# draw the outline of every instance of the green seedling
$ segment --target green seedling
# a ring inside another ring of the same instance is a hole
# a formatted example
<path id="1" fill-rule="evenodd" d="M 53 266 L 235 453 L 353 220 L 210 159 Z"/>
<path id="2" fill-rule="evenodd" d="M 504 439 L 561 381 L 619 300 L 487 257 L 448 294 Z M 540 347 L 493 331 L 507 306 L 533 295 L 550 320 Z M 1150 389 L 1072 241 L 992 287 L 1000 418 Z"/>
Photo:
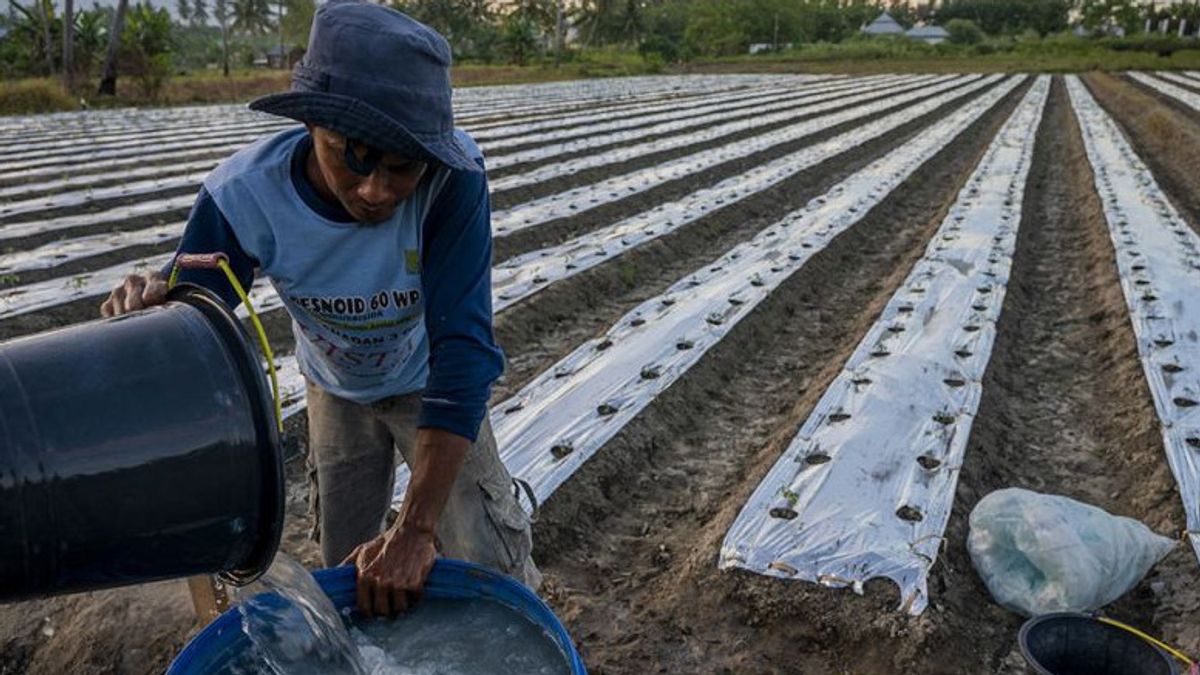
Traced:
<path id="1" fill-rule="evenodd" d="M 799 494 L 787 488 L 783 488 L 781 491 L 781 495 L 793 509 L 797 504 L 799 499 Z"/>

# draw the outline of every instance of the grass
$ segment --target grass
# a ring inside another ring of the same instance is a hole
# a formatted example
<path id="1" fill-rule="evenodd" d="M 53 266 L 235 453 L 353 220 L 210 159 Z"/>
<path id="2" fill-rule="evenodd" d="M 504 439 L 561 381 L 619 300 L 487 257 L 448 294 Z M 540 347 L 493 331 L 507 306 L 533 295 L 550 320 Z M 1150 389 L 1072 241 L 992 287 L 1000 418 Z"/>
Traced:
<path id="1" fill-rule="evenodd" d="M 107 107 L 156 106 L 244 102 L 263 95 L 288 90 L 291 74 L 283 70 L 240 69 L 225 77 L 220 70 L 209 70 L 179 75 L 170 78 L 156 98 L 146 98 L 140 94 L 136 82 L 130 77 L 118 78 L 117 97 L 100 99 L 95 93 L 96 82 L 91 81 L 68 94 L 59 80 L 50 78 L 33 78 L 0 82 L 0 115 L 32 114 Z M 452 68 L 452 81 L 456 87 L 530 83 L 645 74 L 660 71 L 660 65 L 647 62 L 636 54 L 604 50 L 574 56 L 556 67 L 551 59 L 538 59 L 526 65 L 462 64 Z"/>
<path id="2" fill-rule="evenodd" d="M 622 283 L 627 289 L 631 289 L 635 287 L 637 282 L 637 271 L 635 266 L 631 263 L 627 261 L 623 261 L 620 266 L 619 271 L 619 277 Z"/>
<path id="3" fill-rule="evenodd" d="M 820 73 L 942 72 L 1017 72 L 1050 73 L 1139 70 L 1172 70 L 1200 68 L 1200 44 L 1170 39 L 1087 40 L 1068 35 L 1057 35 L 1043 39 L 1021 40 L 1012 38 L 991 40 L 980 45 L 929 45 L 905 39 L 854 39 L 838 44 L 814 44 L 775 54 L 747 55 L 703 60 L 693 64 L 692 69 L 704 72 L 797 72 Z"/>
<path id="4" fill-rule="evenodd" d="M 78 109 L 78 102 L 66 93 L 58 81 L 43 78 L 5 82 L 0 82 L 0 115 L 28 114 Z"/>
<path id="5" fill-rule="evenodd" d="M 1146 129 L 1147 133 L 1162 143 L 1168 143 L 1172 141 L 1178 131 L 1169 113 L 1161 109 L 1153 109 L 1146 117 Z"/>
<path id="6" fill-rule="evenodd" d="M 1151 70 L 1200 70 L 1200 50 L 1180 51 L 1169 57 L 1160 57 L 1153 54 L 1098 50 L 1090 53 L 1067 54 L 1010 53 L 957 57 L 925 56 L 879 59 L 842 59 L 806 58 L 803 54 L 751 59 L 724 59 L 705 61 L 692 65 L 691 72 L 723 73 L 748 72 L 783 73 L 845 73 L 849 74 L 970 72 L 991 73 L 1061 73 L 1099 71 Z"/>

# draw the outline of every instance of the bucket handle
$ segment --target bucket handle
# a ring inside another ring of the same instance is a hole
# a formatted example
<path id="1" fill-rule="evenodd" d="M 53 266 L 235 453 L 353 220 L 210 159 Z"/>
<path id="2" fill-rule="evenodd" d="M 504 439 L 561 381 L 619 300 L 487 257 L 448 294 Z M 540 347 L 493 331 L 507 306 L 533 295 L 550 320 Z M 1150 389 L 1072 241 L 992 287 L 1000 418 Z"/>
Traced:
<path id="1" fill-rule="evenodd" d="M 1103 616 L 1095 616 L 1098 621 L 1128 632 L 1166 652 L 1189 667 L 1188 675 L 1192 675 L 1198 672 L 1198 663 L 1194 661 L 1186 654 L 1179 650 L 1128 624 Z"/>
<path id="2" fill-rule="evenodd" d="M 236 294 L 247 309 L 251 322 L 254 327 L 267 362 L 268 372 L 272 387 L 275 421 L 279 432 L 283 434 L 283 421 L 280 392 L 273 352 L 271 348 L 264 328 L 245 290 L 233 272 L 226 254 L 218 252 L 204 254 L 186 253 L 176 255 L 168 281 L 168 288 L 175 287 L 180 269 L 218 269 L 223 271 Z"/>

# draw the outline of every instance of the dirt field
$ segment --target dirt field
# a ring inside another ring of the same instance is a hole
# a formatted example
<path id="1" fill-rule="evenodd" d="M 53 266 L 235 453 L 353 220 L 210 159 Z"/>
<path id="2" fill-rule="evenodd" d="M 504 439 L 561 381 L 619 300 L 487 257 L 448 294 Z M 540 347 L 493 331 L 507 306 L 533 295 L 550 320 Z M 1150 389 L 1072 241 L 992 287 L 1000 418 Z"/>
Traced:
<path id="1" fill-rule="evenodd" d="M 718 550 L 732 522 L 919 258 L 998 130 L 1031 86 L 1026 80 L 788 279 L 576 472 L 544 505 L 535 528 L 535 557 L 548 578 L 543 593 L 572 633 L 592 673 L 1021 673 L 1024 669 L 1015 638 L 1023 619 L 995 605 L 972 567 L 965 545 L 969 510 L 987 493 L 1007 486 L 1063 494 L 1139 520 L 1173 538 L 1186 528 L 1179 488 L 1166 461 L 1158 417 L 1142 370 L 1101 203 L 1063 79 L 1056 78 L 1037 134 L 1010 283 L 942 550 L 929 578 L 930 607 L 918 618 L 897 612 L 897 588 L 885 579 L 867 583 L 865 595 L 716 568 Z M 897 126 L 877 139 L 826 159 L 734 204 L 717 204 L 701 218 L 596 267 L 554 283 L 497 316 L 497 332 L 510 364 L 492 399 L 500 403 L 639 304 L 883 155 L 913 140 L 976 93 Z M 197 629 L 182 581 L 0 606 L 0 674 L 159 673 Z M 1121 75 L 1089 74 L 1083 80 L 1105 110 L 1116 119 L 1191 227 L 1200 227 L 1200 114 Z M 497 262 L 564 241 L 884 117 L 873 113 L 610 202 L 574 217 L 553 220 L 496 241 Z M 1189 546 L 1180 546 L 1107 612 L 1200 656 L 1200 568 Z M 644 155 L 492 196 L 495 209 L 502 209 L 782 128 L 783 123 L 734 136 Z M 314 568 L 320 562 L 310 541 L 302 459 L 289 463 L 288 516 L 282 550 Z M 21 274 L 10 286 L 63 278 L 174 249 L 172 242 L 132 246 Z M 0 320 L 0 340 L 89 319 L 100 301 L 93 296 Z M 93 230 L 76 228 L 0 242 L 18 252 Z M 131 197 L 0 221 L 4 223 L 97 211 L 143 198 Z M 131 218 L 114 227 L 124 232 L 181 219 L 180 210 Z M 287 323 L 279 311 L 269 314 L 272 339 L 283 352 L 291 349 Z M 287 423 L 303 452 L 303 414 Z M 535 163 L 495 171 L 492 180 L 542 165 Z"/>

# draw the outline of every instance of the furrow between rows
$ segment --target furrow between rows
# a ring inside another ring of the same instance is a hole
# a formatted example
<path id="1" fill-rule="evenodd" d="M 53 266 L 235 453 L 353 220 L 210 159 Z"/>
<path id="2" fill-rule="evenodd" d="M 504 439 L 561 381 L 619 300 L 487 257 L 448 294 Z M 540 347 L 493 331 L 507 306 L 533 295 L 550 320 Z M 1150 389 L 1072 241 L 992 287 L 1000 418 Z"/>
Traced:
<path id="1" fill-rule="evenodd" d="M 1041 76 L 1001 129 L 919 261 L 815 407 L 781 457 L 754 492 L 728 532 L 721 551 L 721 568 L 740 567 L 765 575 L 858 589 L 871 578 L 888 577 L 900 585 L 902 610 L 919 615 L 928 603 L 926 579 L 940 548 L 990 354 L 1008 280 L 1036 133 L 1049 92 L 1049 77 Z"/>
<path id="2" fill-rule="evenodd" d="M 727 208 L 822 162 L 860 146 L 878 140 L 889 132 L 938 108 L 996 83 L 1002 76 L 995 75 L 977 80 L 966 86 L 934 97 L 822 142 L 764 164 L 746 173 L 728 178 L 710 187 L 700 189 L 679 200 L 664 203 L 561 244 L 523 254 L 496 265 L 493 269 L 493 305 L 497 313 L 523 301 L 553 284 L 575 276 L 599 265 L 608 263 L 627 251 L 669 234 L 721 208 Z M 282 303 L 268 283 L 259 280 L 249 294 L 256 306 L 268 311 L 281 307 Z M 1008 80 L 1003 88 L 1016 86 L 1015 80 Z M 0 318 L 5 318 L 5 310 L 0 308 Z"/>
<path id="3" fill-rule="evenodd" d="M 61 163 L 77 155 L 82 144 L 92 153 L 109 150 L 145 148 L 155 144 L 193 138 L 217 138 L 238 131 L 289 124 L 294 124 L 271 115 L 243 108 L 227 114 L 220 124 L 208 120 L 187 120 L 155 130 L 103 133 L 72 139 L 42 143 L 33 142 L 0 151 L 0 169 L 29 167 L 21 161 L 33 159 L 50 161 Z M 480 134 L 486 137 L 520 136 L 531 131 L 552 127 L 560 129 L 581 124 L 585 121 L 611 117 L 614 111 L 602 106 L 599 111 L 595 106 L 586 110 L 564 115 L 554 107 L 525 121 L 515 120 L 486 125 Z M 631 114 L 632 119 L 664 109 L 676 108 L 684 115 L 689 108 L 730 98 L 737 100 L 763 95 L 766 91 L 784 91 L 779 82 L 772 86 L 766 85 L 732 91 L 705 91 L 684 101 L 654 101 L 621 108 L 623 120 Z M 456 114 L 458 125 L 470 128 L 474 119 L 480 119 L 481 114 Z"/>
<path id="4" fill-rule="evenodd" d="M 1162 435 L 1167 457 L 1182 496 L 1187 519 L 1188 539 L 1200 557 L 1200 381 L 1196 370 L 1200 363 L 1200 283 L 1200 238 L 1178 213 L 1132 146 L 1076 76 L 1068 76 L 1067 84 L 1115 250 L 1121 282 L 1144 371 L 1162 427 Z"/>
<path id="5" fill-rule="evenodd" d="M 1159 78 L 1184 87 L 1190 91 L 1194 91 L 1200 87 L 1200 83 L 1195 79 L 1182 74 L 1169 71 L 1157 71 L 1152 74 Z"/>
<path id="6" fill-rule="evenodd" d="M 19 239 L 68 229 L 89 228 L 111 223 L 123 222 L 133 217 L 169 213 L 189 207 L 194 199 L 191 193 L 170 198 L 146 201 L 129 206 L 120 206 L 98 212 L 65 216 L 46 220 L 0 226 L 0 240 Z M 79 259 L 82 252 L 71 239 L 47 244 L 27 252 L 16 252 L 0 256 L 0 269 L 9 274 L 35 269 L 45 269 L 72 260 Z M 750 181 L 738 189 L 729 183 L 738 181 L 733 177 L 721 185 L 715 194 L 697 193 L 673 209 L 671 202 L 650 213 L 652 217 L 667 216 L 668 227 L 675 227 L 670 219 L 673 210 L 681 223 L 706 211 L 706 199 L 718 205 L 755 192 L 761 181 Z M 161 242 L 160 228 L 149 228 L 124 231 L 100 237 L 91 234 L 94 255 L 132 246 Z M 827 106 L 842 107 L 835 104 L 817 104 L 808 107 L 808 114 L 816 114 Z M 898 96 L 891 100 L 898 105 L 918 95 L 914 92 L 905 97 Z M 819 118 L 809 123 L 808 128 L 832 126 L 836 120 L 823 125 Z M 790 164 L 788 160 L 779 159 L 764 166 L 772 168 Z M 0 293 L 0 319 L 13 307 L 3 308 L 4 295 Z M 953 80 L 942 85 L 946 87 L 964 80 Z M 638 170 L 633 174 L 645 174 L 647 170 Z M 920 94 L 928 93 L 930 89 L 921 89 Z M 901 91 L 907 88 L 901 86 L 893 89 Z M 764 173 L 760 168 L 755 175 Z M 862 136 L 864 141 L 872 136 Z M 568 242 L 565 247 L 570 248 L 572 244 Z M 618 194 L 610 200 L 624 195 Z"/>
<path id="7" fill-rule="evenodd" d="M 809 136 L 829 127 L 853 121 L 903 106 L 916 100 L 946 91 L 978 79 L 978 76 L 960 76 L 950 80 L 891 98 L 858 106 L 775 130 L 771 133 L 700 151 L 667 162 L 539 198 L 510 209 L 497 211 L 493 215 L 493 230 L 496 236 L 504 236 L 557 219 L 573 216 L 671 181 L 680 179 L 708 168 Z"/>
<path id="8" fill-rule="evenodd" d="M 982 98 L 971 103 L 965 111 L 956 114 L 924 133 L 922 137 L 933 137 L 932 154 L 951 140 L 945 136 L 946 128 L 962 129 L 1015 87 L 1020 79 L 1010 79 L 1002 85 L 990 91 Z M 924 142 L 892 153 L 887 159 L 876 162 L 857 174 L 857 181 L 849 184 L 858 190 L 887 166 L 900 165 L 903 169 L 893 178 L 900 183 L 919 166 L 922 152 L 929 149 Z M 289 415 L 304 409 L 304 384 L 294 357 L 288 356 L 277 359 L 285 409 Z M 264 312 L 280 304 L 269 284 L 260 280 L 251 292 L 252 302 Z M 964 96 L 970 92 L 962 92 L 956 95 L 947 95 L 936 101 L 922 106 L 912 114 L 904 115 L 904 119 L 915 119 Z M 820 211 L 825 217 L 830 218 L 841 208 L 847 208 L 854 219 L 860 218 L 867 209 L 839 200 Z M 504 311 L 513 303 L 503 304 L 496 299 L 498 314 Z M 992 78 L 971 88 L 976 90 L 994 82 L 996 78 Z M 874 204 L 885 195 L 877 193 L 870 198 Z M 789 173 L 793 174 L 802 170 L 803 166 L 797 165 Z M 707 215 L 711 209 L 696 215 Z M 816 208 L 819 201 L 809 207 Z M 841 193 L 835 189 L 830 194 Z M 764 234 L 768 239 L 774 234 Z M 165 262 L 165 257 L 156 264 Z"/>
<path id="9" fill-rule="evenodd" d="M 696 120 L 697 125 L 686 129 L 649 128 L 637 137 L 652 137 L 652 142 L 622 146 L 609 150 L 549 164 L 518 174 L 501 176 L 490 181 L 492 191 L 499 192 L 524 187 L 603 166 L 628 161 L 651 154 L 712 142 L 723 137 L 809 115 L 815 115 L 876 98 L 901 93 L 947 79 L 931 77 L 890 78 L 821 95 L 809 95 L 798 101 L 790 99 L 758 106 L 752 117 L 731 120 L 728 115 L 715 115 Z M 547 152 L 537 149 L 490 159 L 488 168 L 544 160 Z M 585 139 L 581 146 L 585 149 L 591 145 L 591 139 Z M 575 147 L 563 148 L 562 154 L 576 151 Z"/>
<path id="10" fill-rule="evenodd" d="M 643 408 L 681 376 L 767 296 L 835 238 L 854 225 L 926 161 L 1000 101 L 1020 83 L 1021 78 L 1012 78 L 925 130 L 919 137 L 867 166 L 802 209 L 789 215 L 709 264 L 684 277 L 658 297 L 652 298 L 622 317 L 604 336 L 588 341 L 492 410 L 492 420 L 505 463 L 513 475 L 530 483 L 539 501 L 545 500 Z M 402 499 L 407 483 L 407 469 L 401 468 L 397 475 L 395 500 Z"/>
<path id="11" fill-rule="evenodd" d="M 1136 72 L 1130 72 L 1126 75 L 1135 81 L 1160 93 L 1176 100 L 1195 110 L 1200 111 L 1200 95 L 1188 90 L 1152 76 Z"/>
<path id="12" fill-rule="evenodd" d="M 211 160 L 191 169 L 178 165 L 179 153 L 153 148 L 146 153 L 132 158 L 103 160 L 73 164 L 68 168 L 72 175 L 68 177 L 61 177 L 61 171 L 46 172 L 59 177 L 55 180 L 43 181 L 39 183 L 10 185 L 0 190 L 0 199 L 20 197 L 25 194 L 122 181 L 137 177 L 161 177 L 215 166 L 223 156 L 214 156 Z M 127 165 L 138 167 L 119 176 L 107 172 L 75 175 L 85 171 L 101 171 Z M 189 128 L 174 128 L 173 137 L 160 138 L 159 142 L 175 141 L 181 138 L 191 138 Z M 709 107 L 712 101 L 727 101 L 731 98 L 726 92 L 703 98 Z M 497 125 L 520 134 L 525 127 L 513 127 L 511 123 L 501 123 Z M 215 152 L 201 152 L 206 155 L 235 150 L 238 146 L 219 148 Z M 282 123 L 276 118 L 269 118 L 274 120 L 275 129 L 285 128 L 291 123 Z M 468 121 L 458 120 L 469 132 L 475 128 Z M 227 129 L 225 133 L 235 133 L 241 128 L 234 126 Z M 157 166 L 145 166 L 145 163 L 165 162 Z M 555 123 L 562 120 L 569 122 L 570 118 L 554 118 Z M 636 109 L 621 111 L 636 114 Z M 680 113 L 680 117 L 689 117 L 689 113 Z M 80 141 L 69 141 L 77 146 Z M 4 162 L 0 158 L 0 167 Z"/>
<path id="13" fill-rule="evenodd" d="M 568 117 L 536 120 L 516 125 L 495 125 L 471 130 L 477 141 L 489 141 L 496 150 L 547 140 L 559 140 L 594 133 L 606 132 L 668 120 L 682 119 L 705 114 L 715 108 L 733 110 L 777 97 L 786 96 L 795 91 L 823 90 L 829 87 L 845 86 L 840 83 L 803 83 L 799 87 L 785 86 L 782 82 L 768 87 L 744 89 L 736 92 L 715 92 L 692 98 L 685 102 L 670 101 L 623 110 L 617 115 L 607 110 L 591 110 Z"/>
<path id="14" fill-rule="evenodd" d="M 516 186 L 532 184 L 550 177 L 627 160 L 673 147 L 711 141 L 721 136 L 778 122 L 787 116 L 755 117 L 742 123 L 722 125 L 723 130 L 675 137 L 665 141 L 658 139 L 674 130 L 668 128 L 679 124 L 667 124 L 654 130 L 590 135 L 584 145 L 599 146 L 652 137 L 650 142 L 622 148 L 617 151 L 592 155 L 570 162 L 553 164 L 541 169 L 504 177 L 492 183 L 493 190 L 497 191 Z M 34 214 L 47 210 L 94 204 L 105 201 L 191 188 L 196 190 L 215 161 L 196 173 L 173 175 L 184 166 L 159 167 L 153 178 L 140 181 L 124 181 L 112 187 L 58 191 L 52 195 L 31 198 L 0 205 L 0 222 L 19 216 Z M 549 159 L 557 155 L 578 150 L 575 143 L 549 143 L 521 154 L 523 162 Z M 490 169 L 512 165 L 502 155 L 488 160 Z M 804 105 L 794 116 L 816 113 L 829 108 Z M 832 93 L 824 96 L 814 96 L 813 101 L 838 98 L 842 94 Z M 786 100 L 805 97 L 809 93 L 798 93 L 786 97 L 772 96 Z M 60 188 L 69 182 L 83 182 L 77 177 L 58 181 Z M 873 85 L 869 83 L 853 86 L 853 91 L 866 90 Z M 490 154 L 493 148 L 486 142 L 481 142 L 485 154 Z M 714 124 L 720 117 L 715 115 L 705 122 Z M 42 184 L 37 187 L 44 190 L 55 185 Z M 156 167 L 147 167 L 139 172 L 150 172 Z M 1 192 L 12 192 L 17 189 L 10 187 Z"/>
<path id="15" fill-rule="evenodd" d="M 748 75 L 716 76 L 695 75 L 691 76 L 659 76 L 547 83 L 514 87 L 505 85 L 461 88 L 454 91 L 455 109 L 465 116 L 477 119 L 508 118 L 592 108 L 597 104 L 617 104 L 648 99 L 682 97 L 768 85 L 783 80 L 798 82 L 827 79 L 832 76 L 781 75 Z M 0 132 L 17 135 L 28 141 L 80 133 L 84 135 L 103 130 L 118 130 L 158 124 L 180 124 L 222 116 L 242 114 L 247 110 L 243 104 L 220 104 L 149 109 L 121 108 L 10 117 L 0 121 Z"/>
<path id="16" fill-rule="evenodd" d="M 162 131 L 134 132 L 118 135 L 99 135 L 44 145 L 31 144 L 0 153 L 0 171 L 10 164 L 20 167 L 24 160 L 41 159 L 52 159 L 60 163 L 69 163 L 70 158 L 80 153 L 81 148 L 87 148 L 89 153 L 117 149 L 139 149 L 165 142 L 205 139 L 218 140 L 231 135 L 250 133 L 266 134 L 285 126 L 293 125 L 292 121 L 261 113 L 252 113 L 248 115 L 239 115 L 240 119 L 233 122 L 211 123 L 186 125 Z"/>
<path id="17" fill-rule="evenodd" d="M 29 154 L 76 146 L 83 142 L 96 144 L 111 141 L 140 141 L 194 131 L 260 123 L 279 119 L 268 114 L 252 111 L 244 106 L 213 106 L 208 114 L 196 120 L 195 116 L 148 125 L 124 123 L 95 129 L 89 132 L 51 134 L 43 138 L 28 138 L 21 142 L 0 143 L 0 160 L 9 158 L 14 154 Z M 597 115 L 597 107 L 611 112 L 635 110 L 645 106 L 660 110 L 662 106 L 675 105 L 684 108 L 701 104 L 694 101 L 742 92 L 718 88 L 708 91 L 697 92 L 686 97 L 639 103 L 637 98 L 630 102 L 616 100 L 587 107 L 590 115 Z M 564 124 L 571 124 L 570 117 L 580 115 L 576 104 L 569 103 L 565 106 L 559 105 L 538 112 L 535 106 L 518 106 L 511 109 L 522 111 L 525 117 L 539 117 L 538 124 L 553 124 L 558 119 Z M 460 124 L 479 119 L 494 118 L 499 111 L 485 104 L 474 108 L 460 105 L 456 109 L 456 119 Z M 479 124 L 480 128 L 487 129 L 518 123 L 513 118 Z M 746 87 L 744 91 L 751 91 L 757 87 Z"/>
<path id="18" fill-rule="evenodd" d="M 492 274 L 496 306 L 500 308 L 518 302 L 543 289 L 550 283 L 573 276 L 615 257 L 630 249 L 680 228 L 716 209 L 730 206 L 797 173 L 826 159 L 879 138 L 888 132 L 941 106 L 991 85 L 999 80 L 1001 76 L 989 76 L 896 112 L 822 142 L 761 165 L 747 172 L 693 192 L 680 199 L 659 204 L 649 209 L 561 244 L 519 255 L 498 265 Z"/>
<path id="19" fill-rule="evenodd" d="M 799 107 L 826 100 L 831 100 L 895 82 L 929 79 L 929 76 L 893 76 L 889 75 L 841 81 L 835 84 L 788 90 L 785 94 L 767 97 L 750 106 L 744 106 L 740 101 L 731 108 L 716 104 L 702 114 L 683 117 L 666 117 L 658 121 L 639 125 L 629 130 L 618 128 L 608 133 L 588 134 L 544 144 L 536 135 L 528 139 L 522 146 L 506 148 L 503 154 L 487 156 L 489 171 L 501 170 L 504 174 L 514 166 L 542 162 L 553 156 L 574 154 L 644 138 L 659 140 L 664 136 L 681 135 L 694 130 L 755 116 L 767 112 Z M 564 167 L 563 173 L 573 173 Z"/>

